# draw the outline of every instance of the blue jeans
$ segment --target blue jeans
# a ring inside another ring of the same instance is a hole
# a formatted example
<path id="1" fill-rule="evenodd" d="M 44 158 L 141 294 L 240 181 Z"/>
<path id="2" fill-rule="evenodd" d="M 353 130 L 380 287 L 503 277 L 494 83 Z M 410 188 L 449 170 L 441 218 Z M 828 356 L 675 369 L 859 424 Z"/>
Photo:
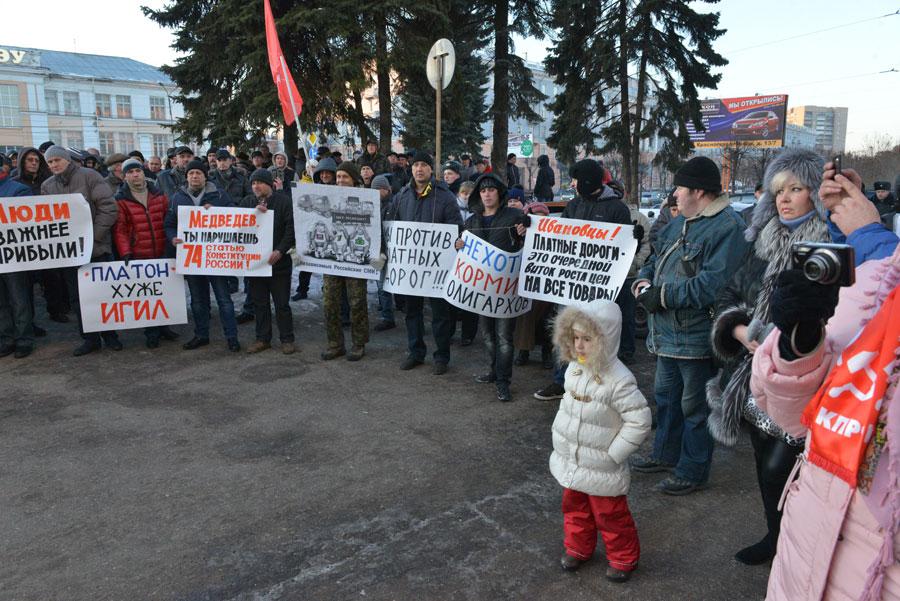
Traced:
<path id="1" fill-rule="evenodd" d="M 230 295 L 226 276 L 186 275 L 191 297 L 191 311 L 195 323 L 194 332 L 197 338 L 209 339 L 211 305 L 209 290 L 211 286 L 215 295 L 224 332 L 226 339 L 237 338 L 237 328 L 234 305 Z"/>
<path id="2" fill-rule="evenodd" d="M 383 289 L 386 272 L 386 270 L 382 270 L 381 274 L 377 282 L 377 290 L 381 319 L 385 322 L 394 323 L 395 321 L 393 303 L 393 297 L 391 293 L 387 292 Z"/>
<path id="3" fill-rule="evenodd" d="M 514 350 L 513 339 L 513 333 L 515 325 L 515 318 L 491 318 L 480 315 L 479 324 L 484 340 L 492 373 L 496 376 L 496 383 L 501 384 L 509 384 L 511 380 Z"/>
<path id="4" fill-rule="evenodd" d="M 20 349 L 33 348 L 34 344 L 33 323 L 34 317 L 30 290 L 32 285 L 31 273 L 25 272 L 10 273 L 0 274 L 0 342 L 3 346 L 14 345 Z"/>
<path id="5" fill-rule="evenodd" d="M 635 336 L 636 332 L 635 315 L 636 301 L 631 291 L 631 287 L 636 278 L 627 278 L 621 289 L 616 301 L 620 308 L 622 315 L 622 324 L 619 349 L 619 354 L 632 355 L 635 353 Z"/>
<path id="6" fill-rule="evenodd" d="M 434 362 L 448 364 L 450 357 L 450 341 L 452 337 L 453 327 L 451 312 L 451 306 L 441 298 L 429 298 L 432 311 L 432 330 L 437 348 L 433 356 Z M 409 355 L 419 361 L 424 361 L 426 354 L 426 346 L 424 340 L 424 297 L 406 296 L 406 312 L 405 319 L 407 330 Z"/>
<path id="7" fill-rule="evenodd" d="M 660 356 L 657 361 L 655 384 L 658 424 L 653 445 L 653 459 L 675 465 L 675 476 L 696 483 L 704 483 L 708 480 L 714 444 L 707 427 L 709 408 L 706 401 L 706 382 L 716 374 L 711 359 L 677 359 Z"/>

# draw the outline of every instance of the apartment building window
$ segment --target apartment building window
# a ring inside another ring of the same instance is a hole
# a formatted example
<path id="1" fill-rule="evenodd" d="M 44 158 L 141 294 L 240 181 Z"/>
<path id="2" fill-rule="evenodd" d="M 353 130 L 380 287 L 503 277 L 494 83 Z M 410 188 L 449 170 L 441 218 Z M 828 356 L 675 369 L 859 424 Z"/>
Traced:
<path id="1" fill-rule="evenodd" d="M 132 118 L 131 96 L 127 95 L 116 95 L 116 113 L 118 118 L 123 119 L 128 119 Z"/>
<path id="2" fill-rule="evenodd" d="M 171 146 L 169 136 L 158 134 L 152 134 L 152 152 L 154 156 L 165 157 L 167 149 Z"/>
<path id="3" fill-rule="evenodd" d="M 112 106 L 110 94 L 95 94 L 95 99 L 96 115 L 99 117 L 112 117 Z"/>
<path id="4" fill-rule="evenodd" d="M 84 148 L 84 140 L 82 131 L 78 130 L 68 130 L 64 132 L 65 142 L 60 142 L 67 146 L 79 149 Z"/>
<path id="5" fill-rule="evenodd" d="M 19 93 L 18 86 L 14 85 L 0 85 L 0 127 L 15 127 L 19 125 L 19 117 L 20 113 L 19 100 Z"/>
<path id="6" fill-rule="evenodd" d="M 99 148 L 101 155 L 106 156 L 115 152 L 114 141 L 114 134 L 111 132 L 101 132 L 99 135 L 99 142 L 100 148 Z"/>
<path id="7" fill-rule="evenodd" d="M 50 129 L 48 132 L 48 140 L 53 141 L 57 145 L 65 145 L 63 137 L 61 130 Z"/>
<path id="8" fill-rule="evenodd" d="M 45 89 L 44 96 L 45 94 L 45 101 L 46 109 L 49 114 L 59 114 L 59 93 L 55 90 L 51 90 Z"/>
<path id="9" fill-rule="evenodd" d="M 119 132 L 118 135 L 118 147 L 122 153 L 127 153 L 135 150 L 134 137 L 133 133 Z"/>
<path id="10" fill-rule="evenodd" d="M 150 113 L 151 119 L 162 120 L 166 120 L 166 99 L 162 97 L 152 96 L 150 98 Z"/>
<path id="11" fill-rule="evenodd" d="M 78 92 L 71 92 L 67 91 L 63 93 L 63 107 L 65 115 L 81 115 L 80 100 Z"/>

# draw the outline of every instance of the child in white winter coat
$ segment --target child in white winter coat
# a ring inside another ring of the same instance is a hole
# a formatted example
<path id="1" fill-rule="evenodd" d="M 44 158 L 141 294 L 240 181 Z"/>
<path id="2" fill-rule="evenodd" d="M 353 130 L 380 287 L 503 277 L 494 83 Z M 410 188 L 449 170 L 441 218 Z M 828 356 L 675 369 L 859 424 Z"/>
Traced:
<path id="1" fill-rule="evenodd" d="M 630 483 L 628 457 L 636 451 L 650 430 L 651 416 L 646 399 L 638 389 L 634 376 L 617 357 L 621 328 L 621 311 L 614 302 L 599 300 L 586 305 L 566 308 L 557 317 L 554 326 L 554 342 L 561 359 L 569 362 L 565 377 L 565 393 L 552 427 L 553 452 L 550 458 L 550 471 L 564 488 L 562 502 L 565 554 L 560 562 L 564 570 L 575 570 L 592 557 L 597 543 L 598 530 L 603 538 L 609 565 L 605 577 L 614 582 L 626 582 L 638 563 L 640 548 L 636 528 L 626 498 Z"/>

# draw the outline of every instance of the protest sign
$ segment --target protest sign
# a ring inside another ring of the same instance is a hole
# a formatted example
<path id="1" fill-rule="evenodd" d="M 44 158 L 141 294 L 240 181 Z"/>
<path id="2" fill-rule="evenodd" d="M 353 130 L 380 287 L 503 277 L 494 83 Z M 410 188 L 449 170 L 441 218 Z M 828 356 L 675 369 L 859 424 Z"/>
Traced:
<path id="1" fill-rule="evenodd" d="M 184 275 L 238 276 L 261 277 L 271 276 L 271 266 L 267 263 L 273 249 L 274 211 L 260 212 L 255 209 L 212 207 L 208 209 L 201 207 L 179 206 L 178 211 L 178 224 L 177 235 L 183 242 L 177 246 L 176 257 L 177 270 Z"/>
<path id="2" fill-rule="evenodd" d="M 396 294 L 427 297 L 442 297 L 444 287 L 456 256 L 454 245 L 459 236 L 459 226 L 450 224 L 438 224 L 398 221 L 386 223 L 385 233 L 387 246 L 387 258 L 384 290 Z"/>
<path id="3" fill-rule="evenodd" d="M 67 194 L 30 197 L 16 197 L 0 198 L 0 273 L 5 273 L 65 267 L 76 267 L 90 262 L 93 246 L 93 223 L 89 205 L 81 194 Z"/>
<path id="4" fill-rule="evenodd" d="M 518 295 L 518 283 L 521 264 L 522 252 L 510 253 L 496 247 L 467 231 L 462 235 L 463 245 L 456 257 L 453 268 L 444 287 L 444 299 L 453 305 L 476 314 L 499 318 L 511 318 L 525 313 L 530 309 L 531 301 Z"/>
<path id="5" fill-rule="evenodd" d="M 91 263 L 78 268 L 78 279 L 82 321 L 84 332 L 91 332 L 126 329 L 187 323 L 187 310 L 183 275 L 175 273 L 175 261 L 171 259 L 154 259 L 128 262 Z"/>
<path id="6" fill-rule="evenodd" d="M 598 299 L 614 301 L 625 280 L 636 252 L 637 242 L 633 236 L 633 226 L 551 217 L 531 217 L 531 225 L 527 231 L 523 255 L 524 260 L 519 281 L 519 295 L 565 305 L 589 302 Z"/>
<path id="7" fill-rule="evenodd" d="M 292 190 L 294 211 L 293 210 L 297 253 L 301 271 L 366 279 L 378 279 L 381 272 L 368 263 L 373 258 L 378 258 L 381 252 L 380 196 L 378 190 L 349 187 L 315 184 L 300 184 Z"/>

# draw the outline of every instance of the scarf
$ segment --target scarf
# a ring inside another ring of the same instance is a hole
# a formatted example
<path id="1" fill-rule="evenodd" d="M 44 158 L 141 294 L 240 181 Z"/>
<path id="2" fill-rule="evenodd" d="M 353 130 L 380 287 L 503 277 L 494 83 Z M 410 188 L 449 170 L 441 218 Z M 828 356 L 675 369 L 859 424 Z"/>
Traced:
<path id="1" fill-rule="evenodd" d="M 794 219 L 786 219 L 779 217 L 780 223 L 786 227 L 791 231 L 793 231 L 801 225 L 813 217 L 816 213 L 815 209 L 814 209 L 803 215 Z"/>
<path id="2" fill-rule="evenodd" d="M 135 199 L 139 202 L 146 208 L 148 205 L 148 190 L 146 182 L 141 185 L 136 185 L 128 182 L 128 186 L 130 191 Z"/>
<path id="3" fill-rule="evenodd" d="M 809 430 L 809 461 L 845 481 L 854 489 L 857 485 L 859 468 L 868 443 L 872 438 L 887 387 L 892 365 L 897 358 L 896 354 L 900 332 L 900 303 L 896 287 L 889 295 L 876 315 L 844 350 L 823 384 L 803 412 L 800 420 Z"/>

